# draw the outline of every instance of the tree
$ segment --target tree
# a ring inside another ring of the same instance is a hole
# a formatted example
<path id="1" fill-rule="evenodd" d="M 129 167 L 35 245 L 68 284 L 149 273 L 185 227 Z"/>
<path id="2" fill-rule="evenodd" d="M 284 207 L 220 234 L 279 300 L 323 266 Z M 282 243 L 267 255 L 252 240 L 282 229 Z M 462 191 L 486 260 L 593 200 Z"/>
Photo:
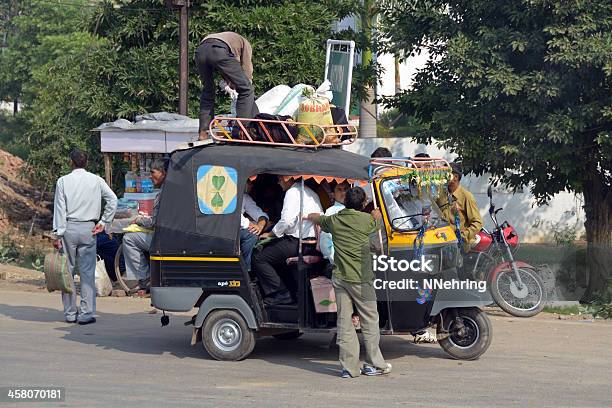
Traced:
<path id="1" fill-rule="evenodd" d="M 96 158 L 98 146 L 89 130 L 101 123 L 119 118 L 133 119 L 138 114 L 159 111 L 176 111 L 178 104 L 178 19 L 176 13 L 166 8 L 164 0 L 121 0 L 101 2 L 85 22 L 85 31 L 77 31 L 74 35 L 84 36 L 88 46 L 73 53 L 64 53 L 35 70 L 33 80 L 36 85 L 35 97 L 25 113 L 30 120 L 29 140 L 38 147 L 30 156 L 29 161 L 39 180 L 50 183 L 67 168 L 66 154 L 73 145 L 85 148 Z M 323 1 L 276 1 L 228 0 L 212 2 L 196 2 L 190 9 L 190 55 L 208 33 L 229 30 L 242 34 L 252 43 L 254 50 L 254 84 L 257 95 L 276 85 L 304 83 L 317 84 L 323 80 L 326 41 L 331 33 L 332 23 L 351 13 L 353 2 L 341 0 Z M 191 59 L 189 81 L 189 114 L 197 118 L 201 85 L 194 64 Z"/>
<path id="2" fill-rule="evenodd" d="M 513 187 L 528 185 L 540 202 L 545 202 L 561 190 L 583 194 L 589 255 L 590 283 L 583 301 L 606 295 L 612 248 L 612 142 L 610 136 L 612 129 L 612 3 L 593 0 L 556 1 L 552 0 L 509 0 L 409 1 L 393 1 L 393 6 L 385 9 L 383 20 L 387 51 L 413 55 L 426 47 L 430 54 L 427 64 L 417 74 L 412 89 L 390 99 L 388 103 L 404 112 L 417 115 L 427 128 L 417 140 L 425 144 L 433 139 L 461 156 L 465 165 L 477 174 L 491 173 L 499 180 Z"/>
<path id="3" fill-rule="evenodd" d="M 69 3 L 59 4 L 41 0 L 20 1 L 16 0 L 8 0 L 0 6 L 0 10 L 2 22 L 0 26 L 0 42 L 3 47 L 0 56 L 0 100 L 30 103 L 36 92 L 36 86 L 32 82 L 32 71 L 63 54 L 72 52 L 76 49 L 81 49 L 86 46 L 88 40 L 80 30 L 92 10 L 87 4 L 85 0 L 74 0 Z"/>

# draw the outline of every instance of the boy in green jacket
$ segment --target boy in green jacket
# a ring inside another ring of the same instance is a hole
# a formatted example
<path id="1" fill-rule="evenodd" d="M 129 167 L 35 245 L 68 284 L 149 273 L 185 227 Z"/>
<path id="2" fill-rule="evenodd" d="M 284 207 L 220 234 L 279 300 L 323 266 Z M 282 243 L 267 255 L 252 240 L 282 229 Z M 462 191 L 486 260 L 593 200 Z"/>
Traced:
<path id="1" fill-rule="evenodd" d="M 335 290 L 337 306 L 337 343 L 339 347 L 339 359 L 342 366 L 342 378 L 356 377 L 361 374 L 370 375 L 381 375 L 390 373 L 392 368 L 383 358 L 379 345 L 380 340 L 379 317 L 377 309 L 376 295 L 373 283 L 372 256 L 370 252 L 370 234 L 379 229 L 381 224 L 381 214 L 379 210 L 372 211 L 371 215 L 360 211 L 365 207 L 366 194 L 361 187 L 353 187 L 346 193 L 345 204 L 346 208 L 331 216 L 325 216 L 315 213 L 307 215 L 309 220 L 320 225 L 322 231 L 331 233 L 335 250 L 332 282 Z M 365 363 L 361 369 L 359 359 L 359 341 L 352 320 L 353 308 L 355 308 L 360 318 L 366 353 Z"/>

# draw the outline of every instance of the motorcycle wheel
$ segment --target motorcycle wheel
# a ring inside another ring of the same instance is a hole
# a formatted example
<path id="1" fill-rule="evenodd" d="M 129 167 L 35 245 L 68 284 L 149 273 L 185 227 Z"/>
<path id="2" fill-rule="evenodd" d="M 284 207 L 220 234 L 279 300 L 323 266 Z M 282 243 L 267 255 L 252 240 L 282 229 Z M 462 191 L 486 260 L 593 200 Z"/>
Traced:
<path id="1" fill-rule="evenodd" d="M 490 275 L 488 280 L 488 284 L 492 297 L 500 308 L 511 315 L 518 317 L 531 317 L 536 315 L 542 311 L 546 302 L 546 293 L 542 279 L 539 277 L 535 270 L 528 268 L 518 268 L 521 279 L 523 283 L 523 287 L 519 289 L 517 285 L 514 271 L 511 269 L 504 269 Z"/>
<path id="2" fill-rule="evenodd" d="M 477 308 L 457 308 L 456 314 L 450 313 L 446 313 L 446 317 L 438 324 L 437 331 L 440 345 L 445 352 L 455 359 L 466 360 L 472 360 L 476 359 L 486 352 L 492 341 L 492 329 L 490 320 L 484 312 Z M 460 331 L 459 324 L 463 324 L 463 330 Z"/>

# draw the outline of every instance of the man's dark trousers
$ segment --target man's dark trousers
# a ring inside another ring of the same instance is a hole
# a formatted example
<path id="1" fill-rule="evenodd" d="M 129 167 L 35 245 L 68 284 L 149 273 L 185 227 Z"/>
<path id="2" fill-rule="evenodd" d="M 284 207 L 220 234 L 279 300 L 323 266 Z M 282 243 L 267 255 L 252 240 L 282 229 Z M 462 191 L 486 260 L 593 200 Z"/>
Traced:
<path id="1" fill-rule="evenodd" d="M 208 39 L 201 44 L 196 50 L 195 55 L 195 60 L 203 86 L 200 101 L 200 130 L 207 130 L 211 121 L 214 117 L 215 89 L 214 76 L 214 72 L 218 71 L 225 80 L 235 86 L 235 89 L 238 93 L 238 98 L 236 104 L 237 117 L 242 118 L 252 118 L 259 112 L 255 102 L 253 87 L 242 68 L 227 44 L 220 40 L 214 39 Z"/>
<path id="2" fill-rule="evenodd" d="M 277 271 L 282 270 L 287 267 L 286 259 L 298 255 L 299 240 L 291 236 L 283 236 L 282 238 L 276 239 L 264 246 L 262 250 L 253 255 L 253 269 L 256 274 L 265 297 L 273 298 L 274 297 L 282 297 L 287 294 L 287 289 Z"/>

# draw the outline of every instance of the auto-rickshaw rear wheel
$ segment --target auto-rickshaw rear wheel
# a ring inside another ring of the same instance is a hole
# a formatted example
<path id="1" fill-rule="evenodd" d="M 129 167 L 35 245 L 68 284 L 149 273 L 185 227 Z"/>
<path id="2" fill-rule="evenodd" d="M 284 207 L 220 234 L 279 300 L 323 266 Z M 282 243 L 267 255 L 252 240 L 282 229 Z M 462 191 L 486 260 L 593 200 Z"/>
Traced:
<path id="1" fill-rule="evenodd" d="M 241 314 L 233 310 L 222 309 L 211 312 L 204 321 L 202 328 L 202 342 L 205 349 L 211 357 L 217 360 L 236 361 L 244 359 L 253 351 L 255 344 L 255 338 L 253 332 L 248 326 Z"/>
<path id="2" fill-rule="evenodd" d="M 446 352 L 454 358 L 464 360 L 474 360 L 487 351 L 492 339 L 492 332 L 491 323 L 485 312 L 477 308 L 459 308 L 451 310 L 447 310 L 440 322 L 439 322 L 437 331 L 440 345 Z"/>

